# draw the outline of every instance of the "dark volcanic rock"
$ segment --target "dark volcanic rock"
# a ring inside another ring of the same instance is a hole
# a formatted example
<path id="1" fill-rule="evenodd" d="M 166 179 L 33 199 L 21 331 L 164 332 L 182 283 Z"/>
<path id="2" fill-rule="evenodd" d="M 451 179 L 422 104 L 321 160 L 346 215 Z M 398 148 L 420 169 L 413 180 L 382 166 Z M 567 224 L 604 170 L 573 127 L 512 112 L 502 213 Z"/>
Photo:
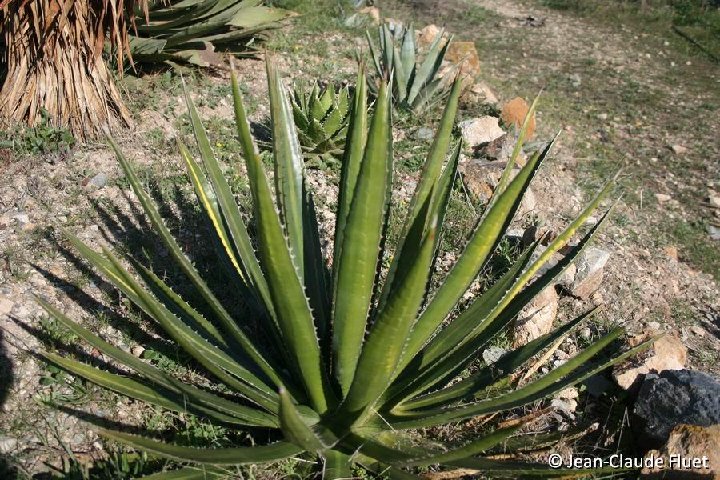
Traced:
<path id="1" fill-rule="evenodd" d="M 648 375 L 641 386 L 634 410 L 637 421 L 633 424 L 640 439 L 650 447 L 655 447 L 666 441 L 673 428 L 680 424 L 707 426 L 720 423 L 720 382 L 705 373 L 688 370 L 666 370 L 657 375 Z"/>

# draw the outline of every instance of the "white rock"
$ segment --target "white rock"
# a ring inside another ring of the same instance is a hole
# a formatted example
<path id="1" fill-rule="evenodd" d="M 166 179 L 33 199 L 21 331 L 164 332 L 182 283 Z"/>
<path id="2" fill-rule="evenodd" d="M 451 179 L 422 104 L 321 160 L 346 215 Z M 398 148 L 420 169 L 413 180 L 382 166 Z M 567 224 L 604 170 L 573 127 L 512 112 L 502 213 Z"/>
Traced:
<path id="1" fill-rule="evenodd" d="M 682 155 L 686 153 L 687 153 L 688 149 L 687 147 L 680 145 L 673 145 L 672 144 L 671 149 L 676 155 Z"/>
<path id="2" fill-rule="evenodd" d="M 20 212 L 15 215 L 11 218 L 14 218 L 17 223 L 21 225 L 24 225 L 30 222 L 29 216 L 28 214 L 23 212 Z"/>
<path id="3" fill-rule="evenodd" d="M 482 82 L 478 82 L 471 86 L 467 94 L 484 103 L 493 105 L 497 105 L 499 101 L 497 97 L 487 84 Z"/>
<path id="4" fill-rule="evenodd" d="M 16 448 L 19 441 L 15 438 L 7 436 L 0 436 L 0 454 L 7 454 L 12 453 Z"/>
<path id="5" fill-rule="evenodd" d="M 673 198 L 669 195 L 668 194 L 656 193 L 655 196 L 658 202 L 660 203 L 664 203 L 672 199 Z"/>
<path id="6" fill-rule="evenodd" d="M 468 147 L 472 147 L 491 142 L 506 134 L 499 125 L 499 119 L 491 116 L 483 116 L 483 117 L 471 119 L 464 121 L 459 124 L 463 139 Z"/>
<path id="7" fill-rule="evenodd" d="M 497 362 L 501 357 L 507 353 L 506 349 L 496 346 L 492 346 L 483 351 L 482 356 L 483 359 L 487 365 L 490 365 Z"/>
<path id="8" fill-rule="evenodd" d="M 14 306 L 14 303 L 8 299 L 4 298 L 0 298 L 0 315 L 8 315 L 12 310 Z"/>
<path id="9" fill-rule="evenodd" d="M 547 287 L 527 306 L 521 311 L 515 324 L 513 343 L 516 348 L 524 345 L 537 338 L 550 332 L 552 329 L 554 321 L 557 315 L 559 298 L 555 290 L 554 285 Z"/>
<path id="10" fill-rule="evenodd" d="M 603 269 L 610 257 L 610 252 L 595 247 L 584 250 L 577 262 L 577 271 L 573 282 L 571 288 L 573 295 L 582 299 L 586 299 L 599 288 L 603 278 Z"/>

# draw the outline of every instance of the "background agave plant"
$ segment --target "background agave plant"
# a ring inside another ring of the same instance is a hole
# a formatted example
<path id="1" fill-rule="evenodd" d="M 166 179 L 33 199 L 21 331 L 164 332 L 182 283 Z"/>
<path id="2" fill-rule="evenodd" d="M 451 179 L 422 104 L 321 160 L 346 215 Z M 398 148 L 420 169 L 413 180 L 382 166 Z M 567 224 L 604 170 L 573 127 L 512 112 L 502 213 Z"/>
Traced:
<path id="1" fill-rule="evenodd" d="M 129 162 L 116 150 L 123 169 L 150 221 L 201 300 L 192 304 L 179 296 L 155 273 L 130 256 L 133 273 L 109 249 L 98 254 L 72 235 L 68 236 L 81 255 L 152 319 L 192 358 L 188 363 L 206 374 L 202 386 L 189 384 L 108 343 L 41 300 L 49 313 L 84 341 L 133 374 L 121 376 L 53 353 L 44 353 L 48 361 L 99 386 L 164 409 L 193 413 L 234 430 L 261 431 L 277 440 L 264 445 L 206 449 L 182 446 L 150 437 L 103 429 L 103 435 L 150 453 L 190 463 L 180 471 L 158 474 L 151 478 L 217 478 L 233 465 L 266 462 L 299 455 L 320 459 L 325 479 L 349 478 L 354 464 L 398 478 L 413 478 L 414 468 L 429 466 L 470 468 L 517 478 L 524 475 L 564 475 L 568 472 L 539 465 L 493 459 L 481 455 L 553 440 L 557 436 L 520 436 L 522 424 L 493 430 L 463 445 L 444 445 L 421 438 L 418 430 L 520 407 L 573 385 L 646 347 L 647 343 L 609 359 L 623 330 L 616 327 L 561 366 L 518 385 L 526 364 L 584 320 L 590 312 L 490 364 L 467 370 L 478 354 L 538 292 L 547 287 L 591 240 L 603 221 L 589 229 L 561 262 L 539 273 L 554 253 L 566 245 L 611 189 L 611 184 L 532 262 L 533 246 L 521 254 L 499 280 L 458 313 L 454 312 L 461 298 L 493 253 L 534 175 L 550 151 L 552 143 L 534 155 L 513 179 L 510 172 L 523 142 L 523 133 L 495 194 L 450 272 L 433 289 L 429 287 L 460 151 L 451 138 L 461 85 L 455 84 L 407 212 L 398 245 L 385 245 L 393 173 L 390 88 L 381 83 L 372 120 L 368 120 L 365 76 L 360 73 L 352 106 L 339 192 L 332 267 L 328 267 L 322 248 L 313 198 L 306 181 L 290 103 L 274 69 L 268 68 L 274 149 L 274 187 L 270 184 L 252 139 L 237 80 L 233 77 L 236 123 L 253 201 L 254 243 L 192 102 L 187 102 L 203 165 L 199 165 L 183 142 L 178 144 L 222 262 L 232 268 L 223 288 L 245 303 L 245 313 L 234 316 L 202 277 L 175 240 Z M 250 317 L 258 318 L 261 329 L 250 329 Z M 378 267 L 393 252 L 388 269 Z"/>
<path id="2" fill-rule="evenodd" d="M 383 23 L 378 29 L 378 45 L 376 46 L 369 31 L 366 32 L 370 53 L 379 79 L 393 78 L 393 100 L 400 108 L 417 111 L 421 110 L 429 105 L 431 101 L 436 100 L 449 90 L 449 83 L 439 76 L 440 68 L 452 38 L 445 39 L 442 31 L 438 34 L 426 53 L 422 56 L 415 42 L 415 33 L 412 25 L 408 28 L 402 25 L 394 25 L 392 29 L 387 23 Z"/>
<path id="3" fill-rule="evenodd" d="M 170 61 L 192 64 L 205 67 L 218 65 L 221 61 L 215 52 L 229 53 L 235 55 L 245 55 L 252 52 L 252 47 L 256 36 L 263 31 L 277 26 L 278 22 L 290 16 L 291 12 L 281 9 L 264 6 L 262 0 L 184 0 L 167 5 L 158 1 L 150 10 L 146 20 L 139 19 L 136 29 L 130 37 L 130 51 L 135 61 L 153 63 Z"/>
<path id="4" fill-rule="evenodd" d="M 296 86 L 291 97 L 294 118 L 301 146 L 305 152 L 315 155 L 334 156 L 341 156 L 343 152 L 349 123 L 349 117 L 353 95 L 348 85 L 337 88 L 331 84 L 322 87 L 316 82 L 310 92 L 302 86 Z"/>

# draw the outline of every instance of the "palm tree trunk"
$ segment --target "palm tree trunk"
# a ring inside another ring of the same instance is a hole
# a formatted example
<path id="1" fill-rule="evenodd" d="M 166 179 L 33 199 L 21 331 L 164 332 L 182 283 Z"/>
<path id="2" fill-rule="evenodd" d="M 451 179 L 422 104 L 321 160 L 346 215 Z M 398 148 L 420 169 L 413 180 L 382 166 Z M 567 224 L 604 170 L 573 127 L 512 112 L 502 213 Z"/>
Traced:
<path id="1" fill-rule="evenodd" d="M 67 128 L 78 138 L 86 138 L 120 125 L 131 125 L 131 117 L 102 58 L 102 51 L 105 35 L 89 0 L 12 0 L 4 2 L 7 8 L 0 12 L 0 28 L 4 37 L 5 49 L 3 61 L 7 72 L 0 94 L 0 123 L 11 124 L 21 122 L 34 126 L 41 118 L 44 109 L 55 126 Z"/>

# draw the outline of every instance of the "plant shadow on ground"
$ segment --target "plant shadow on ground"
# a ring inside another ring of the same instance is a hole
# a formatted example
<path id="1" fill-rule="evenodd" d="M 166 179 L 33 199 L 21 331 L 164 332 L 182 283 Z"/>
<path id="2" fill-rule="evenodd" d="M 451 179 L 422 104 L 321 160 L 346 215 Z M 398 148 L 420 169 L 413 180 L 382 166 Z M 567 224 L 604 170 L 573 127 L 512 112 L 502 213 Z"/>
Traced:
<path id="1" fill-rule="evenodd" d="M 13 364 L 12 360 L 5 351 L 4 332 L 0 328 L 0 408 L 1 410 L 10 393 L 14 380 Z M 0 478 L 13 478 L 17 473 L 14 468 L 10 459 L 6 459 L 4 454 L 0 453 Z"/>
<path id="2" fill-rule="evenodd" d="M 193 379 L 196 384 L 208 386 L 207 378 L 212 378 L 153 322 L 91 268 L 74 252 L 57 232 L 49 229 L 44 233 L 47 240 L 77 275 L 64 273 L 64 277 L 83 278 L 83 286 L 37 265 L 32 265 L 44 278 L 84 313 L 74 318 L 90 330 L 114 344 L 131 351 L 134 344 L 144 347 L 139 356 L 171 376 Z M 116 254 L 124 254 L 149 268 L 187 301 L 208 317 L 201 298 L 188 286 L 189 282 L 177 268 L 158 237 L 154 235 L 139 208 L 127 196 L 116 201 L 91 201 L 100 228 L 97 240 L 110 246 Z M 204 238 L 205 218 L 174 178 L 170 187 L 151 180 L 147 189 L 155 198 L 161 214 L 188 256 L 228 311 L 236 318 L 247 318 L 244 307 L 229 286 L 223 263 L 217 260 L 211 242 L 198 241 L 199 236 Z M 96 425 L 131 431 L 146 430 L 178 443 L 200 446 L 231 444 L 247 444 L 250 438 L 263 443 L 277 438 L 275 433 L 265 429 L 249 429 L 231 435 L 219 424 L 220 434 L 210 439 L 201 430 L 214 427 L 194 418 L 191 412 L 153 423 L 160 411 L 136 403 L 129 408 L 137 408 L 144 419 L 140 427 L 109 422 L 107 417 L 84 413 L 82 407 L 90 403 L 107 401 L 110 409 L 117 408 L 116 402 L 103 391 L 78 378 L 66 380 L 92 391 L 80 405 L 51 401 L 49 405 Z M 39 339 L 45 349 L 84 361 L 113 373 L 128 374 L 99 359 L 94 352 L 52 320 L 42 320 L 38 329 L 18 321 L 20 326 Z M 80 465 L 70 456 L 62 478 L 126 478 L 131 476 L 101 476 L 97 472 L 111 470 L 109 464 L 118 460 L 111 456 L 95 463 L 88 477 L 82 473 L 87 466 Z M 249 335 L 262 341 L 265 330 L 256 322 L 244 321 L 242 326 Z M 137 459 L 143 462 L 144 473 L 166 467 L 168 462 L 149 462 L 145 459 Z M 48 375 L 55 375 L 58 370 L 36 354 Z M 117 452 L 124 455 L 128 452 L 121 449 Z"/>

